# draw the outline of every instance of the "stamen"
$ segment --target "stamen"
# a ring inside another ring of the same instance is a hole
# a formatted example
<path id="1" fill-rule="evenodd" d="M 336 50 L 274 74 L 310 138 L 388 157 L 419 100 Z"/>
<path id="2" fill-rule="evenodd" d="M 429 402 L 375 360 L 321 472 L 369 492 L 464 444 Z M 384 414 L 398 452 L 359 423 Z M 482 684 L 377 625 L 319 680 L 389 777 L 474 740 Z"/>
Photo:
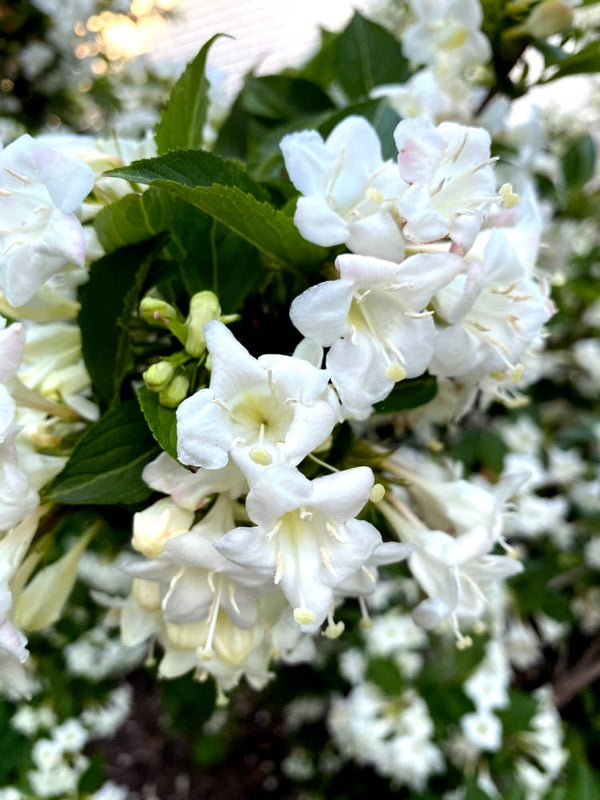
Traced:
<path id="1" fill-rule="evenodd" d="M 204 647 L 199 647 L 196 652 L 199 658 L 203 660 L 210 660 L 215 657 L 215 653 L 213 649 L 213 643 L 218 615 L 220 610 L 220 599 L 222 587 L 222 581 L 220 580 L 217 590 L 213 597 L 206 621 L 209 623 L 209 628 L 206 641 Z"/>
<path id="2" fill-rule="evenodd" d="M 10 175 L 24 183 L 25 185 L 29 185 L 33 183 L 32 180 L 18 173 L 5 165 L 4 170 Z"/>
<path id="3" fill-rule="evenodd" d="M 376 576 L 374 572 L 364 565 L 361 568 L 361 570 L 374 585 L 376 582 Z"/>
<path id="4" fill-rule="evenodd" d="M 344 538 L 340 534 L 336 527 L 329 521 L 325 523 L 325 528 L 329 535 L 335 540 L 340 543 L 344 543 Z"/>
<path id="5" fill-rule="evenodd" d="M 364 630 L 365 629 L 372 627 L 372 621 L 369 615 L 365 599 L 361 596 L 358 597 L 359 606 L 361 613 L 360 627 Z"/>
<path id="6" fill-rule="evenodd" d="M 269 466 L 273 461 L 272 455 L 270 453 L 266 448 L 262 447 L 253 447 L 249 452 L 249 456 L 253 462 L 261 466 Z"/>
<path id="7" fill-rule="evenodd" d="M 274 527 L 264 535 L 269 543 L 277 534 L 282 526 L 282 521 L 280 517 L 277 521 Z"/>
<path id="8" fill-rule="evenodd" d="M 240 614 L 240 609 L 237 602 L 235 595 L 235 584 L 229 582 L 229 598 L 230 602 L 236 613 Z"/>
<path id="9" fill-rule="evenodd" d="M 298 607 L 293 610 L 293 617 L 295 622 L 300 625 L 308 625 L 312 624 L 315 620 L 316 616 L 314 612 L 307 608 L 302 607 Z"/>
<path id="10" fill-rule="evenodd" d="M 303 506 L 302 506 L 299 513 L 300 519 L 304 522 L 310 521 L 313 517 L 313 513 L 307 509 Z"/>
<path id="11" fill-rule="evenodd" d="M 425 310 L 421 312 L 404 311 L 404 315 L 409 318 L 414 319 L 419 319 L 428 317 L 433 315 L 435 313 L 430 310 Z"/>
<path id="12" fill-rule="evenodd" d="M 337 577 L 332 565 L 329 554 L 327 550 L 323 545 L 319 549 L 321 557 L 322 562 L 326 569 L 331 574 L 333 578 Z"/>
<path id="13" fill-rule="evenodd" d="M 213 398 L 212 403 L 218 406 L 224 410 L 227 413 L 231 415 L 232 413 L 231 409 L 230 409 L 224 401 L 220 398 Z"/>

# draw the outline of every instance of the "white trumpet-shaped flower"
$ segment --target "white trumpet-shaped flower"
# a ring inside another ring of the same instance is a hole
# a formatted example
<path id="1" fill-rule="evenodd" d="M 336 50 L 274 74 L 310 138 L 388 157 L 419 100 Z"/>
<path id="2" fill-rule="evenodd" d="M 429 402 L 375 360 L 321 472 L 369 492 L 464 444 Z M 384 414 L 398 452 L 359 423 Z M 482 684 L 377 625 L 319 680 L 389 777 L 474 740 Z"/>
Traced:
<path id="1" fill-rule="evenodd" d="M 239 527 L 226 534 L 215 546 L 218 551 L 232 561 L 274 581 L 281 589 L 294 611 L 294 620 L 305 630 L 314 632 L 332 613 L 336 588 L 360 570 L 367 563 L 382 540 L 378 531 L 369 523 L 355 518 L 369 498 L 373 482 L 373 474 L 368 467 L 358 467 L 311 480 L 289 465 L 274 465 L 264 472 L 253 486 L 247 497 L 247 514 L 257 527 Z"/>
<path id="2" fill-rule="evenodd" d="M 329 350 L 326 363 L 333 383 L 345 408 L 358 417 L 369 413 L 372 404 L 385 398 L 399 379 L 418 376 L 426 370 L 433 352 L 435 332 L 433 319 L 426 309 L 434 293 L 450 282 L 465 267 L 460 257 L 451 253 L 415 254 L 399 264 L 370 257 L 347 254 L 338 257 L 335 263 L 341 278 L 311 287 L 293 301 L 290 311 L 291 320 L 303 335 Z"/>
<path id="3" fill-rule="evenodd" d="M 83 267 L 85 262 L 84 237 L 81 224 L 74 214 L 93 186 L 95 176 L 89 167 L 40 144 L 25 133 L 0 152 L 0 287 L 11 305 L 18 306 L 28 302 L 44 282 L 69 263 Z"/>
<path id="4" fill-rule="evenodd" d="M 211 321 L 205 327 L 205 337 L 212 364 L 210 387 L 201 390 L 181 404 L 177 411 L 178 457 L 184 463 L 211 469 L 226 467 L 230 455 L 248 478 L 273 463 L 281 462 L 295 465 L 327 439 L 338 419 L 336 402 L 328 385 L 329 373 L 316 368 L 303 359 L 270 354 L 254 359 L 221 322 Z"/>
<path id="5" fill-rule="evenodd" d="M 404 240 L 399 226 L 391 213 L 393 203 L 406 188 L 392 161 L 383 162 L 379 137 L 368 121 L 361 117 L 349 116 L 336 126 L 325 142 L 317 131 L 310 130 L 289 134 L 283 138 L 280 144 L 289 178 L 302 195 L 298 201 L 294 220 L 303 238 L 326 247 L 344 243 L 352 252 L 392 259 L 401 259 L 404 253 Z"/>
<path id="6" fill-rule="evenodd" d="M 403 230 L 406 237 L 417 242 L 430 242 L 449 237 L 458 251 L 464 253 L 469 249 L 482 225 L 485 213 L 496 196 L 496 182 L 490 154 L 490 136 L 484 129 L 469 127 L 453 122 L 443 122 L 436 127 L 426 117 L 401 120 L 393 134 L 399 152 L 398 159 L 400 175 L 409 185 L 399 200 L 397 208 L 406 221 Z"/>

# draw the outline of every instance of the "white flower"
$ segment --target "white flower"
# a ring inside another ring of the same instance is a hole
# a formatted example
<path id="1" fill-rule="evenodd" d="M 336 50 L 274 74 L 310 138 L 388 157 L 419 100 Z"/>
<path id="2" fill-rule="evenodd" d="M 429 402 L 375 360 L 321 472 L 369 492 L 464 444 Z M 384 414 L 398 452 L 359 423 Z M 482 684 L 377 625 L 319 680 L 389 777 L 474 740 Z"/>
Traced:
<path id="1" fill-rule="evenodd" d="M 305 630 L 314 632 L 331 613 L 335 587 L 359 570 L 381 542 L 380 534 L 369 522 L 353 519 L 368 500 L 373 483 L 372 471 L 366 467 L 359 467 L 310 480 L 288 465 L 274 465 L 268 469 L 254 485 L 247 497 L 247 513 L 257 527 L 239 527 L 226 534 L 216 545 L 217 550 L 231 560 L 265 577 L 272 576 L 294 610 L 294 619 Z"/>
<path id="2" fill-rule="evenodd" d="M 467 714 L 462 717 L 460 721 L 462 729 L 468 741 L 477 747 L 481 750 L 495 752 L 499 750 L 502 744 L 502 726 L 499 719 L 489 711 L 485 710 L 479 710 L 478 712 Z"/>
<path id="3" fill-rule="evenodd" d="M 405 237 L 420 242 L 430 242 L 449 237 L 461 253 L 469 249 L 482 225 L 484 214 L 495 195 L 495 178 L 490 157 L 490 136 L 485 130 L 461 125 L 453 122 L 443 122 L 436 128 L 430 120 L 420 117 L 401 121 L 394 132 L 394 138 L 399 152 L 398 161 L 401 178 L 410 185 L 399 199 L 398 210 L 406 221 L 403 230 Z"/>
<path id="4" fill-rule="evenodd" d="M 396 382 L 406 377 L 414 377 L 424 372 L 432 355 L 435 332 L 432 318 L 425 310 L 434 293 L 450 282 L 463 267 L 463 261 L 456 254 L 415 254 L 399 264 L 365 256 L 346 254 L 335 259 L 340 279 L 321 283 L 308 289 L 293 301 L 290 310 L 291 320 L 302 334 L 329 349 L 326 362 L 333 383 L 343 404 L 351 413 L 362 416 L 369 411 L 372 404 L 387 397 Z"/>
<path id="5" fill-rule="evenodd" d="M 0 217 L 2 221 L 0 232 L 0 287 L 11 305 L 18 306 L 28 302 L 44 282 L 66 265 L 71 264 L 83 266 L 85 259 L 82 226 L 73 213 L 93 187 L 93 173 L 88 167 L 39 144 L 28 135 L 23 135 L 0 152 Z"/>
<path id="6" fill-rule="evenodd" d="M 58 741 L 51 739 L 43 738 L 36 741 L 32 749 L 32 759 L 35 765 L 42 771 L 48 771 L 60 764 L 62 760 L 63 750 L 61 745 Z"/>
<path id="7" fill-rule="evenodd" d="M 404 255 L 404 241 L 400 228 L 390 212 L 392 201 L 396 200 L 405 187 L 391 161 L 384 162 L 381 153 L 381 146 L 377 133 L 366 119 L 350 115 L 336 126 L 325 143 L 317 131 L 303 131 L 285 136 L 280 145 L 290 179 L 303 196 L 298 200 L 294 221 L 303 237 L 319 245 L 328 246 L 344 243 L 352 252 L 399 260 Z"/>
<path id="8" fill-rule="evenodd" d="M 428 596 L 412 611 L 414 622 L 427 629 L 434 629 L 444 618 L 449 617 L 459 638 L 458 619 L 474 620 L 481 616 L 485 607 L 485 598 L 481 587 L 522 571 L 522 565 L 510 557 L 489 555 L 496 542 L 497 531 L 482 524 L 475 524 L 471 529 L 451 535 L 441 530 L 430 530 L 400 502 L 392 496 L 389 501 L 382 501 L 378 506 L 403 541 L 413 544 L 415 549 L 408 555 L 408 565 L 414 577 Z"/>
<path id="9" fill-rule="evenodd" d="M 328 372 L 317 369 L 302 359 L 277 355 L 263 355 L 255 360 L 223 324 L 215 320 L 205 325 L 205 336 L 212 363 L 210 388 L 203 389 L 181 403 L 177 410 L 178 456 L 181 462 L 217 470 L 226 466 L 230 455 L 248 478 L 272 463 L 282 462 L 295 465 L 327 439 L 338 418 L 336 405 L 328 385 Z"/>
<path id="10" fill-rule="evenodd" d="M 439 316 L 449 324 L 439 329 L 435 341 L 435 353 L 431 361 L 430 370 L 434 375 L 451 377 L 488 374 L 497 375 L 500 380 L 508 370 L 510 375 L 518 378 L 520 360 L 552 314 L 553 308 L 544 292 L 536 282 L 523 276 L 522 265 L 506 237 L 501 232 L 494 232 L 487 241 L 481 260 L 474 258 L 470 260 L 468 273 L 458 275 L 451 283 L 439 291 L 433 301 Z"/>
<path id="11" fill-rule="evenodd" d="M 71 753 L 81 752 L 88 738 L 88 732 L 78 718 L 69 718 L 60 725 L 55 728 L 52 733 L 52 738 L 60 747 L 62 752 Z"/>
<path id="12" fill-rule="evenodd" d="M 481 32 L 482 14 L 480 3 L 475 0 L 410 0 L 411 9 L 417 17 L 417 22 L 407 28 L 403 36 L 403 51 L 406 57 L 416 64 L 434 64 L 444 61 L 455 71 L 485 63 L 491 57 L 491 49 L 487 37 Z"/>

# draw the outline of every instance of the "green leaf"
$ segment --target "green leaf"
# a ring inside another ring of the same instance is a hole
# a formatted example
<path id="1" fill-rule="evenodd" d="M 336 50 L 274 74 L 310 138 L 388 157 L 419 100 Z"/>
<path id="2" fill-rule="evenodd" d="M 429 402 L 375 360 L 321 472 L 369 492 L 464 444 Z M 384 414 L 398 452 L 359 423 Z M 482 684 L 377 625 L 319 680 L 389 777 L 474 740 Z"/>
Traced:
<path id="1" fill-rule="evenodd" d="M 565 800 L 600 800 L 600 775 L 594 770 L 583 760 L 572 758 L 569 764 L 567 775 L 568 779 Z"/>
<path id="2" fill-rule="evenodd" d="M 227 34 L 216 34 L 202 47 L 197 55 L 188 65 L 173 87 L 166 107 L 155 129 L 155 137 L 158 153 L 162 154 L 170 150 L 183 149 L 200 149 L 203 144 L 203 131 L 206 120 L 209 103 L 208 92 L 210 85 L 205 73 L 206 62 L 209 51 L 215 40 Z"/>
<path id="3" fill-rule="evenodd" d="M 134 504 L 143 501 L 151 494 L 151 490 L 143 481 L 141 476 L 144 466 L 159 453 L 159 449 L 148 427 L 136 400 L 129 400 L 110 410 L 84 434 L 75 447 L 69 461 L 44 492 L 44 499 L 67 504 Z"/>
<path id="4" fill-rule="evenodd" d="M 542 83 L 548 83 L 555 80 L 569 75 L 595 73 L 600 71 L 600 40 L 594 39 L 584 46 L 581 50 L 559 62 L 556 70 L 551 76 L 542 81 Z"/>
<path id="5" fill-rule="evenodd" d="M 216 184 L 226 186 L 236 187 L 260 200 L 268 200 L 269 196 L 265 189 L 252 180 L 241 166 L 233 161 L 223 159 L 209 152 L 191 150 L 170 152 L 156 158 L 138 160 L 128 166 L 119 168 L 106 173 L 111 176 L 123 178 L 130 181 L 146 184 L 158 181 L 173 182 L 186 187 L 210 187 Z"/>
<path id="6" fill-rule="evenodd" d="M 492 431 L 479 428 L 472 428 L 464 431 L 458 440 L 448 450 L 452 458 L 462 461 L 469 471 L 476 471 L 482 468 L 487 468 L 499 474 L 502 470 L 504 458 L 508 449 L 499 435 Z"/>
<path id="7" fill-rule="evenodd" d="M 336 52 L 336 79 L 351 100 L 359 100 L 368 98 L 370 91 L 377 86 L 389 83 L 403 83 L 409 76 L 408 60 L 403 55 L 401 43 L 388 31 L 356 12 L 354 16 L 335 44 Z"/>
<path id="8" fill-rule="evenodd" d="M 395 385 L 392 391 L 385 400 L 381 401 L 375 405 L 375 409 L 376 413 L 394 413 L 411 409 L 424 405 L 434 399 L 437 393 L 437 382 L 435 377 L 431 376 L 402 381 Z"/>
<path id="9" fill-rule="evenodd" d="M 588 181 L 594 176 L 596 163 L 596 150 L 594 140 L 590 134 L 583 134 L 570 144 L 561 161 L 561 167 L 566 187 L 571 194 L 579 193 Z"/>
<path id="10" fill-rule="evenodd" d="M 326 111 L 333 108 L 333 103 L 327 94 L 315 83 L 306 79 L 285 75 L 269 75 L 267 76 L 251 76 L 244 87 L 241 97 L 242 105 L 246 113 L 271 121 L 288 122 L 295 120 L 299 116 Z"/>
<path id="11" fill-rule="evenodd" d="M 170 153 L 156 159 L 140 161 L 111 173 L 141 183 L 148 183 L 169 193 L 195 206 L 222 223 L 280 265 L 309 266 L 320 265 L 328 253 L 327 249 L 308 242 L 301 237 L 291 218 L 261 199 L 267 196 L 264 190 L 235 165 L 208 153 L 189 151 Z"/>
<path id="12" fill-rule="evenodd" d="M 81 330 L 83 356 L 95 390 L 105 404 L 110 405 L 118 401 L 121 383 L 132 364 L 132 358 L 128 326 L 151 266 L 166 240 L 164 236 L 154 238 L 144 243 L 119 249 L 93 263 L 91 267 L 89 281 L 79 289 L 81 308 L 78 319 Z"/>
<path id="13" fill-rule="evenodd" d="M 168 453 L 173 459 L 177 460 L 177 441 L 176 414 L 175 410 L 164 407 L 159 403 L 158 394 L 150 391 L 143 385 L 138 391 L 138 401 L 147 424 L 160 447 Z"/>
<path id="14" fill-rule="evenodd" d="M 376 684 L 387 696 L 399 696 L 404 688 L 404 683 L 397 667 L 391 659 L 381 658 L 370 658 L 367 670 L 367 679 Z"/>

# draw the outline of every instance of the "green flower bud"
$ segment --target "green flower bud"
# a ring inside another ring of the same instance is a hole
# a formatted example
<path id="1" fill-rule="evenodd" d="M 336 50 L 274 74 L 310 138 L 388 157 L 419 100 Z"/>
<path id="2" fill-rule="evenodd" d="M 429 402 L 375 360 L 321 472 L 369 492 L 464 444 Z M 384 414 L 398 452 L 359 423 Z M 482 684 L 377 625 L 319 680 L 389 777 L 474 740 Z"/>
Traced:
<path id="1" fill-rule="evenodd" d="M 211 320 L 218 319 L 221 315 L 221 307 L 217 296 L 212 291 L 203 291 L 195 294 L 191 299 L 189 315 L 186 321 L 187 331 L 187 335 L 185 346 L 188 353 L 194 357 L 198 358 L 204 354 L 206 347 L 204 336 L 204 325 Z"/>
<path id="2" fill-rule="evenodd" d="M 160 325 L 164 326 L 177 319 L 178 315 L 177 309 L 165 301 L 155 297 L 147 296 L 141 300 L 140 307 L 140 314 L 144 320 L 151 325 Z"/>
<path id="3" fill-rule="evenodd" d="M 175 376 L 166 389 L 159 393 L 159 403 L 164 406 L 170 408 L 175 408 L 186 398 L 189 387 L 189 380 L 185 375 L 180 374 Z"/>
<path id="4" fill-rule="evenodd" d="M 160 361 L 150 366 L 144 373 L 142 377 L 147 388 L 151 391 L 156 392 L 160 392 L 166 389 L 173 379 L 175 374 L 175 371 L 172 365 L 166 361 Z"/>

